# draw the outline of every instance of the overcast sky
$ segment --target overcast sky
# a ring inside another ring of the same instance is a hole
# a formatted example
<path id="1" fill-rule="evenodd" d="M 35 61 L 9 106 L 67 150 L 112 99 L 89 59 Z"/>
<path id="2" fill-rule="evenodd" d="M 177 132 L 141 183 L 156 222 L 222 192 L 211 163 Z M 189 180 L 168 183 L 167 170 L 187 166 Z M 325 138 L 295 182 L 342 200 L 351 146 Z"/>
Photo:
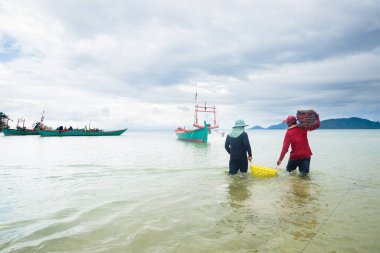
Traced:
<path id="1" fill-rule="evenodd" d="M 289 114 L 295 114 L 297 109 L 315 109 L 323 119 L 355 116 L 380 121 L 380 0 L 349 1 L 245 0 L 186 1 L 102 0 L 0 0 L 0 111 L 9 115 L 13 119 L 24 117 L 29 125 L 38 120 L 45 109 L 45 123 L 52 126 L 67 125 L 82 127 L 90 122 L 94 126 L 106 129 L 127 127 L 131 129 L 174 129 L 178 126 L 192 126 L 195 89 L 198 86 L 198 102 L 217 106 L 219 124 L 224 128 L 230 128 L 236 119 L 243 118 L 250 126 L 259 125 L 266 127 L 278 123 Z"/>

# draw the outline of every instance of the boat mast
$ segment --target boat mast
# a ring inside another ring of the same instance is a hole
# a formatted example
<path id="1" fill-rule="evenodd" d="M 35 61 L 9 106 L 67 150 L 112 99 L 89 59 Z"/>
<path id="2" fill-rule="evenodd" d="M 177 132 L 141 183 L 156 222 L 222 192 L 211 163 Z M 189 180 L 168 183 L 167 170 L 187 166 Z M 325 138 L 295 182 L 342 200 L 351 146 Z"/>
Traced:
<path id="1" fill-rule="evenodd" d="M 44 109 L 40 120 L 40 129 L 43 130 L 44 129 L 43 125 L 44 117 Z"/>
<path id="2" fill-rule="evenodd" d="M 195 100 L 195 104 L 194 121 L 193 126 L 198 127 L 196 128 L 201 128 L 205 127 L 203 125 L 199 125 L 198 120 L 198 112 L 211 113 L 213 113 L 214 117 L 214 122 L 213 126 L 209 126 L 209 129 L 214 129 L 219 127 L 216 122 L 216 108 L 215 106 L 211 107 L 212 106 L 207 106 L 206 101 L 204 105 L 205 106 L 202 106 L 198 105 L 197 100 L 197 85 L 196 87 Z"/>
<path id="3" fill-rule="evenodd" d="M 199 128 L 203 128 L 203 126 L 199 125 L 198 122 L 198 112 L 211 113 L 213 113 L 214 117 L 214 122 L 213 126 L 209 126 L 210 129 L 214 129 L 220 127 L 217 125 L 216 118 L 216 107 L 214 106 L 207 106 L 206 102 L 204 106 L 200 106 L 197 104 L 195 105 L 195 109 L 196 119 L 193 125 L 194 126 Z"/>
<path id="4" fill-rule="evenodd" d="M 213 108 L 214 112 L 214 126 L 218 125 L 216 123 L 216 109 L 214 104 Z"/>
<path id="5" fill-rule="evenodd" d="M 197 106 L 198 108 L 197 99 L 197 84 L 196 86 L 195 101 L 195 105 L 194 103 L 195 107 L 194 122 L 193 126 L 194 125 L 198 125 L 198 115 Z"/>

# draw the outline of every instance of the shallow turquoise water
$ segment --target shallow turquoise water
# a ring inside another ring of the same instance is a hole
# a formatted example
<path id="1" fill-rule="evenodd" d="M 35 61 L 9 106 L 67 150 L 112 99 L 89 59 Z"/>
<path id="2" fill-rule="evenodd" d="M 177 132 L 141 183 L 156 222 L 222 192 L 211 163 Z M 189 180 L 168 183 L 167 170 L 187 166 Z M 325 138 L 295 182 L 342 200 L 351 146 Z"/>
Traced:
<path id="1" fill-rule="evenodd" d="M 249 175 L 227 176 L 228 156 L 224 149 L 224 140 L 219 134 L 212 134 L 208 144 L 189 143 L 176 140 L 174 132 L 128 132 L 119 137 L 92 137 L 41 138 L 37 136 L 19 137 L 0 137 L 0 252 L 379 252 L 380 198 L 380 131 L 374 130 L 318 130 L 308 134 L 313 153 L 310 178 L 306 179 L 280 171 L 279 177 L 256 180 Z M 273 167 L 278 157 L 285 131 L 249 131 L 255 164 Z"/>

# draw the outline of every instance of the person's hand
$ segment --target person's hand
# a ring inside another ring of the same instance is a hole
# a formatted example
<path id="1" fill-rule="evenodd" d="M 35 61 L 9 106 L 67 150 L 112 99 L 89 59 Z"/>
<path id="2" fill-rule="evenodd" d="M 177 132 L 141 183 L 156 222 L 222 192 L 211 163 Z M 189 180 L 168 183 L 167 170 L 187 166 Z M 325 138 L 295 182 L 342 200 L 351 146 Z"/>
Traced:
<path id="1" fill-rule="evenodd" d="M 248 156 L 248 160 L 251 162 L 252 161 L 252 157 L 250 156 Z"/>
<path id="2" fill-rule="evenodd" d="M 279 159 L 277 162 L 277 166 L 278 166 L 282 163 L 281 162 Z"/>

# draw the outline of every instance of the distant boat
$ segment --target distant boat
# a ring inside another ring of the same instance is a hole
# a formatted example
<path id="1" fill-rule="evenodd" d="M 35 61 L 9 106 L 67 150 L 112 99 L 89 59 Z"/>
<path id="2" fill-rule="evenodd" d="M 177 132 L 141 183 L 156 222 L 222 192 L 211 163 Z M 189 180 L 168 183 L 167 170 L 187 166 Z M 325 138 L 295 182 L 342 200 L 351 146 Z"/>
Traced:
<path id="1" fill-rule="evenodd" d="M 208 135 L 211 133 L 211 129 L 215 129 L 219 127 L 219 126 L 216 122 L 216 110 L 215 106 L 211 107 L 206 105 L 206 102 L 204 106 L 199 106 L 197 103 L 195 106 L 195 110 L 194 121 L 193 126 L 197 128 L 193 129 L 186 130 L 185 127 L 178 127 L 175 131 L 176 134 L 178 139 L 183 140 L 194 142 L 198 142 L 207 143 L 208 139 Z M 214 117 L 214 120 L 213 125 L 209 124 L 207 124 L 205 120 L 203 125 L 198 124 L 198 114 L 199 112 L 206 113 L 213 113 Z M 195 102 L 196 104 L 197 96 L 197 92 L 195 98 Z"/>
<path id="2" fill-rule="evenodd" d="M 3 129 L 2 130 L 5 136 L 18 136 L 35 135 L 39 135 L 38 131 L 38 127 L 37 125 L 32 129 L 27 129 L 25 126 L 25 119 L 21 118 L 22 119 L 18 119 L 16 129 L 5 128 Z M 19 127 L 20 122 L 21 123 L 23 123 L 23 127 Z"/>
<path id="3" fill-rule="evenodd" d="M 38 132 L 41 137 L 57 137 L 78 136 L 119 136 L 124 133 L 127 129 L 117 130 L 113 131 L 93 130 L 77 129 L 73 129 L 75 130 L 39 130 Z"/>
<path id="4" fill-rule="evenodd" d="M 17 136 L 34 135 L 39 135 L 38 131 L 36 130 L 20 128 L 21 129 L 2 129 L 3 132 L 5 136 Z"/>

